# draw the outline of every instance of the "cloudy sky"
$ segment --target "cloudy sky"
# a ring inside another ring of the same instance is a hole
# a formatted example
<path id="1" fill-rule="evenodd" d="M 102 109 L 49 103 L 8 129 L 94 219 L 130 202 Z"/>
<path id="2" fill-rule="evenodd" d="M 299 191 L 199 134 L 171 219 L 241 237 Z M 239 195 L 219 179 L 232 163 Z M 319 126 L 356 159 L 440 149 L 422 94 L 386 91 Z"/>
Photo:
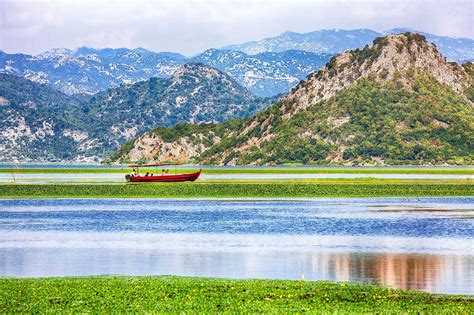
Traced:
<path id="1" fill-rule="evenodd" d="M 101 0 L 0 0 L 0 49 L 10 53 L 36 54 L 54 47 L 76 48 L 80 46 L 105 47 L 143 47 L 151 50 L 179 52 L 189 56 L 211 47 L 218 47 L 277 35 L 285 31 L 306 32 L 327 28 L 340 28 L 345 29 L 368 28 L 380 31 L 396 27 L 406 27 L 440 35 L 474 38 L 474 5 L 472 0 L 437 0 L 431 1 L 409 0 L 388 1 L 368 0 L 321 1 L 289 0 L 168 0 Z"/>

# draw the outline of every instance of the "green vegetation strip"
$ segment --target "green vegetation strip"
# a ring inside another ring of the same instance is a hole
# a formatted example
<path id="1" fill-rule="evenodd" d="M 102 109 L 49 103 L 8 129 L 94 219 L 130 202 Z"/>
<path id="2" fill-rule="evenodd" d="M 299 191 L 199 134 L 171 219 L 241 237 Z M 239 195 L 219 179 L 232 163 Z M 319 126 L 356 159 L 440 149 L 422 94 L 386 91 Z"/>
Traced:
<path id="1" fill-rule="evenodd" d="M 474 310 L 474 299 L 471 297 L 440 295 L 410 291 L 401 291 L 365 284 L 324 282 L 318 281 L 264 280 L 240 280 L 162 276 L 158 277 L 84 277 L 74 278 L 0 279 L 0 313 L 133 313 L 137 312 L 184 313 L 296 313 L 304 312 L 317 313 L 419 313 L 437 314 L 444 313 L 472 314 Z"/>
<path id="2" fill-rule="evenodd" d="M 120 184 L 50 184 L 46 185 L 36 184 L 10 184 L 0 185 L 0 198 L 83 198 L 87 197 L 118 198 L 198 198 L 202 197 L 213 198 L 292 197 L 391 197 L 414 196 L 474 196 L 474 184 L 469 180 L 443 181 L 438 182 L 422 180 L 320 180 L 316 181 L 294 181 L 230 182 L 222 181 L 174 183 L 142 183 Z"/>
<path id="3" fill-rule="evenodd" d="M 203 174 L 435 174 L 470 175 L 474 175 L 474 167 L 453 167 L 442 168 L 420 167 L 407 168 L 375 167 L 345 167 L 323 168 L 315 168 L 265 167 L 233 168 L 224 167 L 220 168 L 202 168 Z M 20 174 L 93 174 L 118 173 L 127 174 L 132 170 L 126 167 L 122 168 L 71 168 L 65 167 L 63 168 L 0 168 L 0 173 L 7 174 L 15 173 Z M 199 168 L 181 168 L 167 167 L 171 173 L 178 172 L 191 172 L 199 170 Z M 161 174 L 161 168 L 141 168 L 139 172 L 143 173 L 148 172 L 157 174 Z"/>

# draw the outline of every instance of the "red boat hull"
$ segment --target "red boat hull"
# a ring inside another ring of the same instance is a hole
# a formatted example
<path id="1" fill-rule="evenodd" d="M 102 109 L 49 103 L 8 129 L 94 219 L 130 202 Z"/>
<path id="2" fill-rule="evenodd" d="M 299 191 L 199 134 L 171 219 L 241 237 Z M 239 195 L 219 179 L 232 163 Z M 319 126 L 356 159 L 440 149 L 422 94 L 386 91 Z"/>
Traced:
<path id="1" fill-rule="evenodd" d="M 126 176 L 127 181 L 134 182 L 175 182 L 194 181 L 200 176 L 201 172 L 201 170 L 199 171 L 194 173 L 184 174 L 166 174 L 162 175 L 144 176 L 134 176 L 132 177 L 129 175 Z"/>

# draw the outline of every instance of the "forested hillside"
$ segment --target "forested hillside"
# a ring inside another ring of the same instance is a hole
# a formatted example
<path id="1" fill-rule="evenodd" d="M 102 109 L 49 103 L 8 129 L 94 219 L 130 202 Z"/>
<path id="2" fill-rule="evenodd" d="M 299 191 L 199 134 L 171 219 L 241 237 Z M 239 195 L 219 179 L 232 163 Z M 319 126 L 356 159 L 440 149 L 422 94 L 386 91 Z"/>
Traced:
<path id="1" fill-rule="evenodd" d="M 340 164 L 471 164 L 474 159 L 474 113 L 472 100 L 473 88 L 472 64 L 460 65 L 446 61 L 436 48 L 428 43 L 422 35 L 406 33 L 376 39 L 373 45 L 336 56 L 321 70 L 314 73 L 273 106 L 249 119 L 208 126 L 182 126 L 172 129 L 158 129 L 142 136 L 121 149 L 112 159 L 117 161 L 134 160 L 159 160 L 180 159 L 203 163 L 233 165 L 238 164 L 279 164 L 283 163 Z"/>

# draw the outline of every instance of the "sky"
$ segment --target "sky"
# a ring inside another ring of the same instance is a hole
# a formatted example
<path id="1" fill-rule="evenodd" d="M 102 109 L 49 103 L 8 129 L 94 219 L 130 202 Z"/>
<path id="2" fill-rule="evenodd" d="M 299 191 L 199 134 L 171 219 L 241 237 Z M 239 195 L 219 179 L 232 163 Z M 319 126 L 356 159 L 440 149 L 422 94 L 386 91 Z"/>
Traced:
<path id="1" fill-rule="evenodd" d="M 381 31 L 397 27 L 405 27 L 439 35 L 474 38 L 474 0 L 397 1 L 361 0 L 312 1 L 306 0 L 168 0 L 94 0 L 0 0 L 0 50 L 10 53 L 37 54 L 52 48 L 74 48 L 84 46 L 98 48 L 141 47 L 155 51 L 171 51 L 190 56 L 212 47 L 217 48 L 228 45 L 275 36 L 287 30 L 301 33 L 330 28 L 348 29 L 365 28 Z"/>

